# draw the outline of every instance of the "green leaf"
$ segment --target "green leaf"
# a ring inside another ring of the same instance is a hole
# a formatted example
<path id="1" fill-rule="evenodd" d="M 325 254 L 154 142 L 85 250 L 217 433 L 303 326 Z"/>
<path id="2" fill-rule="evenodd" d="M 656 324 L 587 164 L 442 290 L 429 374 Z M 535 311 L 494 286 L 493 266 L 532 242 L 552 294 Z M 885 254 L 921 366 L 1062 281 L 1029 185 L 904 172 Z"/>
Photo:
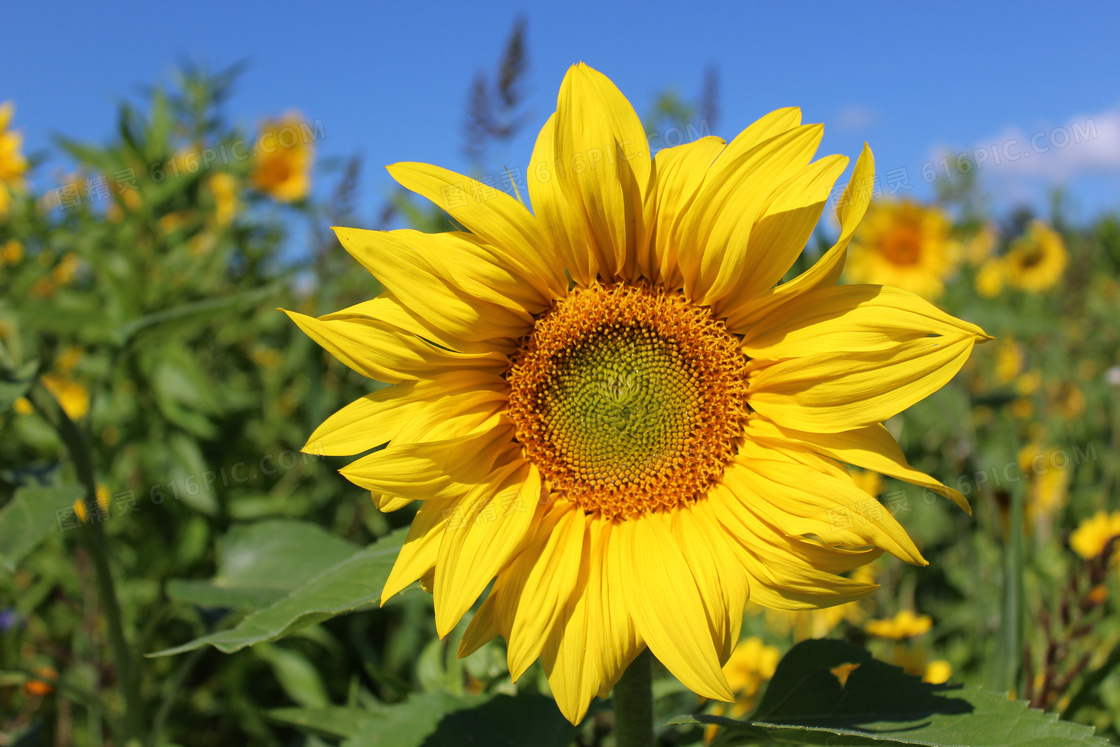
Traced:
<path id="1" fill-rule="evenodd" d="M 10 410 L 17 399 L 24 396 L 34 381 L 39 365 L 38 361 L 29 361 L 22 366 L 14 370 L 4 369 L 0 371 L 0 413 Z"/>
<path id="2" fill-rule="evenodd" d="M 1092 728 L 1058 720 L 1057 716 L 1028 708 L 1024 701 L 1008 701 L 1006 696 L 977 688 L 927 684 L 895 667 L 873 659 L 868 651 L 839 640 L 809 640 L 795 646 L 781 661 L 756 712 L 746 721 L 707 716 L 674 720 L 674 724 L 718 724 L 731 733 L 755 738 L 764 737 L 781 743 L 860 747 L 900 747 L 917 745 L 967 747 L 1060 747 L 1064 745 L 1105 745 L 1109 742 L 1095 736 Z M 858 664 L 843 684 L 831 670 L 843 664 Z"/>
<path id="3" fill-rule="evenodd" d="M 378 605 L 380 593 L 407 533 L 407 528 L 402 528 L 347 559 L 331 567 L 270 606 L 250 614 L 234 628 L 213 633 L 177 647 L 154 653 L 148 656 L 172 655 L 211 645 L 228 654 L 258 643 L 272 641 L 336 616 Z"/>
<path id="4" fill-rule="evenodd" d="M 348 735 L 343 747 L 460 747 L 468 745 L 491 747 L 566 747 L 575 737 L 576 729 L 561 715 L 552 698 L 535 693 L 522 692 L 515 696 L 500 694 L 456 696 L 440 692 L 412 696 L 406 702 L 386 707 L 380 716 L 370 712 L 358 731 Z"/>
<path id="5" fill-rule="evenodd" d="M 51 532 L 58 528 L 57 511 L 70 507 L 83 493 L 83 489 L 79 484 L 54 487 L 21 488 L 17 490 L 12 500 L 0 510 L 0 566 L 12 573 L 19 562 L 29 553 Z"/>
<path id="6" fill-rule="evenodd" d="M 349 707 L 329 706 L 324 708 L 291 708 L 273 709 L 265 713 L 269 718 L 280 723 L 289 725 L 307 733 L 334 738 L 349 738 L 369 729 L 373 729 L 378 721 L 383 717 L 381 713 L 354 706 Z"/>
<path id="7" fill-rule="evenodd" d="M 282 688 L 293 701 L 309 708 L 321 708 L 329 705 L 329 698 L 320 676 L 314 665 L 301 653 L 294 650 L 268 644 L 261 644 L 254 649 L 255 653 L 268 663 Z"/>
<path id="8" fill-rule="evenodd" d="M 160 338 L 205 323 L 251 306 L 257 305 L 278 293 L 284 287 L 280 282 L 252 291 L 238 293 L 223 297 L 208 299 L 186 304 L 170 309 L 152 313 L 126 324 L 119 329 L 119 335 L 124 344 L 141 344 L 147 340 Z"/>
<path id="9" fill-rule="evenodd" d="M 273 603 L 300 587 L 316 576 L 360 551 L 360 546 L 333 535 L 315 524 L 292 520 L 278 519 L 237 526 L 217 543 L 217 576 L 207 581 L 175 579 L 168 582 L 166 589 L 167 595 L 174 600 L 206 607 L 226 607 L 244 610 L 255 610 Z"/>

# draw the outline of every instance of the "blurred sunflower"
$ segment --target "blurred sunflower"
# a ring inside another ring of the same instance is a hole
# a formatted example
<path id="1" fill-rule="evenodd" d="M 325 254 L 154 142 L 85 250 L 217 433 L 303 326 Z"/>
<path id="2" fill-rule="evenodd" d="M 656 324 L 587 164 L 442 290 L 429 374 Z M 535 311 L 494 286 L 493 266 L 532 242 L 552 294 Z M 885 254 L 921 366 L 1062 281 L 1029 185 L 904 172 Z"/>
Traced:
<path id="1" fill-rule="evenodd" d="M 309 194 L 311 181 L 310 172 L 314 154 L 312 145 L 304 135 L 299 116 L 289 115 L 277 121 L 268 121 L 263 126 L 254 151 L 254 166 L 250 179 L 255 188 L 281 202 L 290 202 L 303 199 Z"/>
<path id="2" fill-rule="evenodd" d="M 1044 291 L 1056 285 L 1061 279 L 1069 259 L 1065 244 L 1061 236 L 1045 224 L 1037 220 L 1031 222 L 1025 234 L 1013 243 L 1003 262 L 1008 284 L 1016 288 L 1032 292 Z"/>
<path id="3" fill-rule="evenodd" d="M 935 299 L 944 292 L 944 282 L 954 271 L 959 263 L 962 251 L 960 244 L 950 237 L 950 220 L 941 210 L 909 201 L 879 203 L 871 206 L 857 236 L 853 239 L 845 272 L 849 280 L 858 283 L 878 283 L 900 287 L 929 299 Z"/>
<path id="4" fill-rule="evenodd" d="M 12 193 L 22 191 L 26 186 L 24 175 L 28 168 L 28 162 L 21 152 L 22 140 L 21 134 L 9 128 L 14 112 L 14 105 L 10 102 L 4 102 L 0 107 L 0 218 L 4 218 L 10 213 Z"/>
<path id="5" fill-rule="evenodd" d="M 55 374 L 45 374 L 41 380 L 43 385 L 57 400 L 65 413 L 73 420 L 77 420 L 83 417 L 89 412 L 90 398 L 88 390 L 81 384 L 71 379 Z M 12 407 L 18 414 L 27 415 L 34 413 L 34 407 L 26 397 L 19 397 Z"/>
<path id="6" fill-rule="evenodd" d="M 1070 546 L 1079 556 L 1086 560 L 1095 558 L 1103 553 L 1112 539 L 1120 536 L 1120 511 L 1114 511 L 1110 513 L 1103 511 L 1098 511 L 1094 516 L 1084 519 L 1070 536 Z"/>
<path id="7" fill-rule="evenodd" d="M 341 470 L 386 512 L 423 500 L 382 595 L 384 601 L 420 578 L 433 591 L 438 634 L 447 635 L 493 580 L 493 588 L 467 628 L 458 653 L 464 657 L 500 633 L 514 679 L 540 657 L 561 711 L 578 723 L 595 694 L 607 694 L 633 659 L 647 646 L 687 687 L 708 698 L 734 700 L 722 669 L 737 644 L 746 599 L 778 609 L 812 609 L 854 601 L 877 587 L 841 575 L 887 552 L 914 564 L 926 563 L 902 527 L 852 481 L 841 461 L 931 488 L 968 509 L 963 496 L 911 467 L 881 422 L 942 387 L 987 334 L 903 290 L 874 286 L 836 286 L 848 243 L 869 203 L 874 160 L 866 147 L 839 208 L 840 237 L 814 268 L 775 288 L 804 247 L 847 160 L 839 155 L 811 161 L 824 131 L 789 108 L 765 116 L 729 143 L 711 136 L 649 156 L 641 120 L 610 80 L 582 63 L 567 71 L 554 112 L 537 138 L 528 190 L 535 214 L 509 195 L 439 167 L 403 162 L 388 169 L 397 182 L 443 207 L 465 231 L 434 234 L 335 229 L 342 245 L 388 289 L 375 299 L 320 318 L 287 312 L 304 331 L 350 368 L 391 385 L 359 400 L 328 419 L 308 440 L 319 453 L 348 456 L 386 445 Z"/>

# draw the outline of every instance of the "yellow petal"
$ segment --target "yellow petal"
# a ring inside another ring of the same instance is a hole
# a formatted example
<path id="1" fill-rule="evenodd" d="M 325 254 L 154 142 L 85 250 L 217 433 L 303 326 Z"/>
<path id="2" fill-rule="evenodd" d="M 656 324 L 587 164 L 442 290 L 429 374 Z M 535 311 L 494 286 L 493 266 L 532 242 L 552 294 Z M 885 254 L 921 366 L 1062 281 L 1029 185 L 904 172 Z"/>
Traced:
<path id="1" fill-rule="evenodd" d="M 451 514 L 458 499 L 454 498 L 446 498 L 425 501 L 414 517 L 405 540 L 381 593 L 381 604 L 384 605 L 387 600 L 421 577 L 434 567 L 447 518 Z"/>
<path id="2" fill-rule="evenodd" d="M 734 698 L 723 674 L 718 650 L 708 631 L 704 601 L 684 555 L 664 518 L 655 514 L 622 522 L 617 527 L 621 542 L 622 571 L 627 581 L 624 585 L 625 596 L 639 634 L 654 654 L 686 687 L 703 696 L 728 701 Z"/>
<path id="3" fill-rule="evenodd" d="M 709 167 L 723 149 L 724 141 L 717 137 L 704 137 L 693 142 L 660 150 L 654 158 L 653 171 L 653 185 L 647 198 L 653 203 L 651 213 L 653 217 L 649 249 L 638 265 L 648 279 L 672 287 L 678 287 L 683 283 L 678 265 L 681 225 L 687 215 Z"/>
<path id="4" fill-rule="evenodd" d="M 496 460 L 505 459 L 506 447 L 513 441 L 510 426 L 501 424 L 495 416 L 471 428 L 468 435 L 390 446 L 359 459 L 339 471 L 342 475 L 358 486 L 376 493 L 414 499 L 461 496 L 488 473 Z"/>
<path id="5" fill-rule="evenodd" d="M 782 361 L 763 368 L 752 377 L 748 399 L 754 409 L 780 426 L 820 433 L 833 433 L 860 428 L 879 423 L 909 407 L 945 385 L 967 360 L 976 338 L 968 335 L 961 337 L 924 338 L 895 344 L 893 348 L 879 351 L 848 353 L 825 353 Z"/>
<path id="6" fill-rule="evenodd" d="M 522 204 L 504 192 L 485 185 L 471 178 L 428 164 L 405 162 L 388 166 L 389 174 L 404 187 L 425 197 L 449 214 L 452 218 L 522 269 L 522 276 L 537 287 L 543 297 L 561 297 L 566 289 L 559 264 L 550 252 L 533 217 Z"/>
<path id="7" fill-rule="evenodd" d="M 542 225 L 546 240 L 550 241 L 554 253 L 576 282 L 586 286 L 595 278 L 598 270 L 598 263 L 594 252 L 588 250 L 587 226 L 585 220 L 571 205 L 560 182 L 560 173 L 566 174 L 566 168 L 555 152 L 556 113 L 552 113 L 540 131 L 531 158 L 528 181 L 528 190 L 533 211 Z"/>
<path id="8" fill-rule="evenodd" d="M 385 323 L 364 317 L 320 319 L 285 310 L 289 317 L 310 337 L 344 364 L 367 377 L 389 383 L 432 377 L 439 373 L 456 369 L 474 369 L 501 373 L 507 364 L 506 357 L 498 353 L 469 354 L 443 350 Z"/>
<path id="9" fill-rule="evenodd" d="M 732 332 L 740 334 L 756 321 L 766 316 L 781 313 L 780 307 L 791 299 L 817 288 L 835 285 L 843 269 L 847 247 L 866 211 L 871 199 L 874 175 L 874 157 L 866 142 L 864 148 L 853 170 L 852 178 L 841 198 L 837 212 L 841 227 L 841 233 L 833 247 L 810 269 L 788 282 L 780 285 L 767 294 L 728 300 L 729 305 L 722 312 L 727 315 L 727 326 Z"/>
<path id="10" fill-rule="evenodd" d="M 506 400 L 504 382 L 493 374 L 465 371 L 438 375 L 431 380 L 403 382 L 374 392 L 348 405 L 323 422 L 310 436 L 303 450 L 309 453 L 333 456 L 357 454 L 400 438 L 402 433 L 412 432 L 409 441 L 430 440 L 435 432 L 431 429 L 435 424 L 486 408 L 485 416 L 493 414 Z"/>
<path id="11" fill-rule="evenodd" d="M 747 429 L 748 439 L 768 439 L 801 445 L 843 462 L 886 475 L 929 489 L 950 499 L 971 516 L 971 509 L 968 502 L 960 492 L 944 485 L 930 476 L 915 469 L 910 465 L 894 437 L 880 424 L 852 430 L 826 434 L 805 432 L 782 428 L 761 418 L 755 417 L 750 419 Z"/>
<path id="12" fill-rule="evenodd" d="M 762 207 L 774 190 L 808 164 L 819 144 L 823 131 L 821 125 L 807 125 L 788 131 L 761 143 L 732 161 L 721 171 L 710 169 L 683 226 L 679 259 L 687 293 L 698 304 L 706 305 L 726 294 L 746 270 L 751 228 Z"/>
<path id="13" fill-rule="evenodd" d="M 536 467 L 518 461 L 502 467 L 466 496 L 459 506 L 459 513 L 445 530 L 436 566 L 434 594 L 437 631 L 441 638 L 450 632 L 494 577 L 521 547 L 532 525 L 538 522 L 543 509 L 540 502 L 541 478 Z"/>
<path id="14" fill-rule="evenodd" d="M 849 158 L 835 155 L 825 157 L 805 167 L 773 192 L 767 204 L 762 207 L 749 236 L 744 264 L 749 270 L 735 279 L 731 287 L 715 307 L 717 315 L 727 303 L 741 304 L 743 299 L 758 297 L 768 293 L 793 265 L 809 240 L 818 223 L 834 183 L 846 167 Z"/>
<path id="15" fill-rule="evenodd" d="M 712 165 L 712 177 L 716 177 L 724 169 L 733 168 L 740 157 L 761 143 L 796 128 L 801 125 L 801 110 L 797 107 L 788 107 L 773 111 L 757 120 L 742 131 L 728 144 L 727 148 Z"/>
<path id="16" fill-rule="evenodd" d="M 897 288 L 874 285 L 848 285 L 821 288 L 792 299 L 783 308 L 781 313 L 768 316 L 750 328 L 743 337 L 742 350 L 752 358 L 778 360 L 829 352 L 863 352 L 889 349 L 899 342 L 923 338 L 931 334 L 956 336 L 971 335 L 980 340 L 992 339 L 977 326 L 951 316 L 914 294 Z"/>
<path id="17" fill-rule="evenodd" d="M 425 234 L 413 231 L 382 232 L 335 228 L 339 240 L 392 294 L 414 313 L 463 340 L 476 341 L 497 338 L 520 338 L 532 325 L 532 315 L 523 308 L 510 303 L 511 289 L 517 287 L 514 278 L 510 277 L 504 288 L 487 288 L 482 295 L 467 293 L 446 275 L 437 271 L 432 260 L 441 254 L 451 270 L 466 271 L 470 265 L 479 264 L 484 260 L 463 250 L 468 243 L 444 234 Z M 543 311 L 545 301 L 539 298 L 533 311 Z"/>
<path id="18" fill-rule="evenodd" d="M 584 545 L 585 519 L 582 510 L 576 510 L 573 504 L 562 502 L 554 505 L 542 518 L 529 543 L 510 563 L 499 577 L 491 594 L 497 596 L 494 614 L 508 642 L 508 661 L 511 677 L 515 680 L 540 656 L 542 648 L 554 625 L 562 622 L 567 605 L 579 578 Z"/>
<path id="19" fill-rule="evenodd" d="M 733 493 L 754 511 L 788 534 L 816 537 L 825 545 L 853 548 L 876 546 L 907 562 L 917 565 L 928 565 L 906 532 L 882 504 L 858 488 L 849 475 L 825 474 L 793 462 L 779 459 L 748 459 L 729 465 L 723 479 Z"/>
<path id="20" fill-rule="evenodd" d="M 432 324 L 403 305 L 390 292 L 386 291 L 375 298 L 351 306 L 334 313 L 318 317 L 322 321 L 342 321 L 358 316 L 376 320 L 409 334 L 429 340 L 446 349 L 462 353 L 479 354 L 498 352 L 511 355 L 515 346 L 502 344 L 492 341 L 470 342 L 457 337 L 444 329 Z"/>
<path id="21" fill-rule="evenodd" d="M 738 642 L 744 609 L 748 595 L 748 583 L 743 569 L 736 564 L 726 562 L 732 553 L 708 503 L 703 501 L 673 513 L 671 519 L 672 531 L 700 590 L 710 633 L 718 651 L 721 664 L 726 662 Z"/>
<path id="22" fill-rule="evenodd" d="M 555 137 L 555 151 L 560 163 L 556 173 L 560 187 L 573 209 L 586 217 L 590 250 L 596 254 L 600 273 L 607 277 L 630 276 L 646 240 L 644 197 L 649 180 L 651 165 L 647 139 L 639 118 L 626 98 L 605 75 L 581 63 L 569 68 L 558 95 Z"/>
<path id="23" fill-rule="evenodd" d="M 709 495 L 714 513 L 734 542 L 730 543 L 738 559 L 744 566 L 750 580 L 750 600 L 772 609 L 805 610 L 832 606 L 857 600 L 873 592 L 877 587 L 837 575 L 874 560 L 882 552 L 879 548 L 845 551 L 824 547 L 803 538 L 787 536 L 756 514 L 726 486 L 720 484 Z"/>
<path id="24" fill-rule="evenodd" d="M 598 553 L 602 551 L 601 522 L 593 520 L 587 523 L 583 544 L 584 552 L 580 565 L 581 572 L 560 620 L 552 629 L 542 648 L 541 657 L 553 696 L 560 710 L 571 723 L 579 724 L 601 683 L 601 663 L 598 654 L 603 645 L 601 631 L 592 621 L 592 615 L 596 614 L 601 578 Z"/>

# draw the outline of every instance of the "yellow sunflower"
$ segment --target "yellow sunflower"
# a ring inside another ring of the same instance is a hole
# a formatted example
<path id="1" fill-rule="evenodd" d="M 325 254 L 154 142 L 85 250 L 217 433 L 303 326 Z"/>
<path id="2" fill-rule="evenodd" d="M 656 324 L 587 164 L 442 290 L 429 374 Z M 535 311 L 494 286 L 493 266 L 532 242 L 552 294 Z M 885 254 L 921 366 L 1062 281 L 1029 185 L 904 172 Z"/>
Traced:
<path id="1" fill-rule="evenodd" d="M 256 188 L 281 202 L 290 202 L 304 199 L 310 191 L 311 181 L 310 171 L 314 155 L 313 147 L 309 139 L 305 124 L 295 115 L 288 115 L 277 121 L 268 121 L 263 126 L 254 151 L 254 168 L 251 175 L 251 181 Z"/>
<path id="2" fill-rule="evenodd" d="M 14 113 L 14 105 L 10 102 L 4 102 L 0 107 L 0 218 L 6 217 L 10 211 L 12 193 L 23 190 L 27 185 L 24 176 L 28 168 L 28 162 L 21 152 L 22 134 L 8 128 Z"/>
<path id="3" fill-rule="evenodd" d="M 1068 254 L 1062 237 L 1055 231 L 1040 221 L 1031 221 L 1025 234 L 1013 243 L 1004 260 L 1005 273 L 1010 286 L 1032 292 L 1039 292 L 1049 289 L 1059 282 L 1068 263 Z"/>
<path id="4" fill-rule="evenodd" d="M 464 231 L 436 234 L 335 228 L 342 245 L 388 289 L 373 300 L 318 318 L 287 312 L 306 333 L 352 369 L 389 385 L 343 408 L 315 431 L 307 447 L 332 456 L 370 452 L 341 471 L 387 511 L 421 503 L 381 598 L 386 600 L 420 578 L 433 593 L 438 634 L 447 635 L 493 580 L 493 587 L 467 627 L 459 652 L 464 657 L 498 634 L 505 638 L 514 679 L 539 657 L 563 714 L 578 723 L 595 694 L 607 695 L 631 661 L 646 647 L 688 687 L 707 698 L 734 700 L 722 669 L 737 642 L 746 600 L 781 609 L 812 609 L 854 601 L 877 588 L 843 575 L 886 551 L 913 564 L 927 562 L 889 512 L 855 485 L 842 462 L 934 489 L 968 509 L 963 496 L 910 466 L 882 422 L 947 383 L 986 334 L 905 291 L 872 285 L 836 286 L 849 240 L 867 207 L 874 160 L 865 147 L 839 211 L 840 239 L 811 270 L 776 287 L 808 240 L 847 158 L 835 155 L 812 161 L 824 128 L 801 124 L 798 109 L 781 109 L 757 121 L 729 143 L 712 136 L 650 155 L 640 119 L 610 79 L 582 64 L 570 68 L 533 153 L 527 190 L 534 211 L 505 193 L 439 167 L 403 162 L 388 168 L 398 183 L 440 205 Z"/>
<path id="5" fill-rule="evenodd" d="M 910 201 L 878 203 L 871 206 L 857 236 L 852 241 L 846 271 L 847 279 L 859 283 L 878 283 L 896 286 L 930 299 L 938 298 L 944 292 L 944 282 L 956 269 L 962 254 L 961 244 L 950 237 L 950 221 L 942 211 Z"/>

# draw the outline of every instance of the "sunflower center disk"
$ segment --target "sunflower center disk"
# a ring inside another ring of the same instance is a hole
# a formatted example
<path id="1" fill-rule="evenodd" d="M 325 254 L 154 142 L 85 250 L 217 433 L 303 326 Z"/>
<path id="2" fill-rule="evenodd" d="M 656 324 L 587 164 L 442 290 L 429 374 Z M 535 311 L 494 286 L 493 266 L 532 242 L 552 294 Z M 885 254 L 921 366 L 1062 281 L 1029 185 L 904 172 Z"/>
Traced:
<path id="1" fill-rule="evenodd" d="M 619 284 L 578 289 L 539 318 L 523 342 L 507 376 L 510 386 L 510 414 L 527 458 L 537 465 L 555 493 L 605 517 L 629 518 L 651 511 L 684 505 L 701 498 L 720 477 L 740 442 L 746 413 L 746 357 L 739 351 L 737 341 L 708 310 L 692 306 L 683 296 L 645 285 Z"/>

